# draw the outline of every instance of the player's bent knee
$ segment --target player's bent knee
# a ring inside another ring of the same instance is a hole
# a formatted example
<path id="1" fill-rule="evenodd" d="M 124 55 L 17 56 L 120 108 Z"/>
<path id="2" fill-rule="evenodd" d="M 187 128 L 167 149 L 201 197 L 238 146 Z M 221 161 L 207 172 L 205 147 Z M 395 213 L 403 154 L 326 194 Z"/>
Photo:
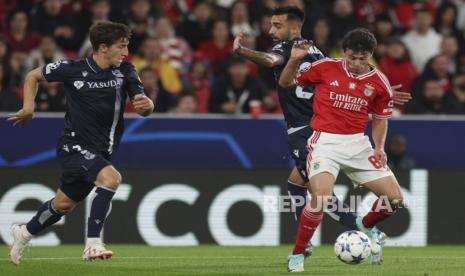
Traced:
<path id="1" fill-rule="evenodd" d="M 72 202 L 54 201 L 53 202 L 53 208 L 58 212 L 63 215 L 68 213 L 72 211 L 76 205 L 76 203 Z"/>
<path id="2" fill-rule="evenodd" d="M 102 186 L 115 190 L 117 189 L 122 182 L 122 178 L 121 174 L 117 171 L 112 172 L 112 173 L 104 175 L 104 177 L 99 181 L 98 181 L 101 185 Z"/>

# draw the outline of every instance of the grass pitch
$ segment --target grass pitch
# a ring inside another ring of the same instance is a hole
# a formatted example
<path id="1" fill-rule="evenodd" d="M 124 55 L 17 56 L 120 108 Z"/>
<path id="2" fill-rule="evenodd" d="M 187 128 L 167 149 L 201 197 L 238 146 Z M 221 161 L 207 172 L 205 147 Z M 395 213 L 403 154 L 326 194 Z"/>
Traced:
<path id="1" fill-rule="evenodd" d="M 100 275 L 246 275 L 286 275 L 286 255 L 292 246 L 266 247 L 230 247 L 210 246 L 188 247 L 158 247 L 123 245 L 107 246 L 116 253 L 113 259 L 106 261 L 84 262 L 80 258 L 83 247 L 79 244 L 54 247 L 32 247 L 26 251 L 22 263 L 18 266 L 13 265 L 7 260 L 8 247 L 0 245 L 0 275 Z M 372 266 L 367 263 L 363 263 L 359 265 L 346 265 L 339 261 L 334 255 L 332 246 L 322 246 L 316 248 L 313 256 L 306 260 L 304 275 L 423 275 L 465 275 L 465 246 L 431 246 L 422 248 L 400 247 L 385 248 L 384 255 L 384 264 L 377 266 Z"/>

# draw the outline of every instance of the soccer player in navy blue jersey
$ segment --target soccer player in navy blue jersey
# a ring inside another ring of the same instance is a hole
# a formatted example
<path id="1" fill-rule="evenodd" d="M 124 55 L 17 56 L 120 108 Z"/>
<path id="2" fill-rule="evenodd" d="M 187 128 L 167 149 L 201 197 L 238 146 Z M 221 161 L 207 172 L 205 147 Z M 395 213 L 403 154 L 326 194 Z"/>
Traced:
<path id="1" fill-rule="evenodd" d="M 60 186 L 55 196 L 40 206 L 35 216 L 25 225 L 12 225 L 13 242 L 9 253 L 11 262 L 19 265 L 25 247 L 32 238 L 46 228 L 59 221 L 61 217 L 72 211 L 74 207 L 88 196 L 92 189 L 96 186 L 95 194 L 93 194 L 90 213 L 88 221 L 86 245 L 83 255 L 83 260 L 107 259 L 112 257 L 113 252 L 106 249 L 100 237 L 105 220 L 111 209 L 111 201 L 122 179 L 121 175 L 112 165 L 110 160 L 114 151 L 119 145 L 124 129 L 123 115 L 126 99 L 130 98 L 138 114 L 145 117 L 153 112 L 154 104 L 144 93 L 141 81 L 133 65 L 123 60 L 128 54 L 128 44 L 131 33 L 129 28 L 122 24 L 110 22 L 100 22 L 93 25 L 90 30 L 90 39 L 93 49 L 92 57 L 78 60 L 63 60 L 34 69 L 27 74 L 24 85 L 24 97 L 23 108 L 16 113 L 10 114 L 9 119 L 15 125 L 23 125 L 34 116 L 34 99 L 37 93 L 37 85 L 41 80 L 64 82 L 68 109 L 65 116 L 64 130 L 58 142 L 57 155 L 63 169 Z"/>
<path id="2" fill-rule="evenodd" d="M 304 201 L 307 197 L 308 178 L 307 173 L 307 141 L 311 136 L 313 131 L 309 126 L 313 113 L 313 103 L 314 87 L 301 87 L 285 88 L 277 85 L 277 90 L 287 127 L 289 152 L 296 164 L 288 178 L 287 184 L 288 192 L 295 204 L 295 217 L 298 222 L 305 205 Z M 288 60 L 294 43 L 306 40 L 301 37 L 301 30 L 305 17 L 305 13 L 295 6 L 282 6 L 274 9 L 271 19 L 271 28 L 268 33 L 276 44 L 270 53 L 251 50 L 241 45 L 245 35 L 241 33 L 234 39 L 233 51 L 238 55 L 266 67 L 273 68 L 276 84 Z M 358 229 L 355 223 L 357 216 L 354 212 L 348 211 L 348 207 L 336 202 L 337 206 L 346 208 L 339 208 L 329 215 L 350 229 Z M 314 46 L 308 50 L 308 54 L 301 61 L 300 68 L 304 68 L 314 62 L 324 58 L 324 56 L 318 48 Z M 409 93 L 394 91 L 394 101 L 398 104 L 403 104 L 411 98 Z M 310 246 L 305 254 L 311 253 Z M 395 90 L 401 86 L 394 86 Z"/>

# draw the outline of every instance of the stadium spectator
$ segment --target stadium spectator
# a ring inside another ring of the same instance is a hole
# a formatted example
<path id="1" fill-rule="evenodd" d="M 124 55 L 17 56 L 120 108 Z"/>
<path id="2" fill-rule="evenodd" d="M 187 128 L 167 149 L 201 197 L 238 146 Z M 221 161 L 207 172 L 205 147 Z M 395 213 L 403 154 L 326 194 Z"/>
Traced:
<path id="1" fill-rule="evenodd" d="M 63 4 L 62 0 L 44 0 L 42 5 L 33 17 L 32 24 L 33 29 L 43 35 L 50 35 L 54 36 L 57 43 L 64 51 L 77 51 L 80 45 L 75 41 L 75 22 L 71 16 L 62 10 Z"/>
<path id="2" fill-rule="evenodd" d="M 156 35 L 159 40 L 162 47 L 163 53 L 166 58 L 181 75 L 186 74 L 191 61 L 192 55 L 191 49 L 187 43 L 184 38 L 175 35 L 175 31 L 172 24 L 170 19 L 167 17 L 160 17 L 156 22 L 155 29 Z"/>
<path id="3" fill-rule="evenodd" d="M 11 76 L 11 69 L 5 63 L 0 63 L 0 111 L 14 111 L 19 109 L 22 105 L 22 103 L 18 91 L 17 87 L 15 86 L 13 78 Z"/>
<path id="4" fill-rule="evenodd" d="M 456 4 L 457 10 L 457 26 L 460 31 L 464 32 L 465 30 L 465 1 L 463 0 L 451 0 L 451 2 Z"/>
<path id="5" fill-rule="evenodd" d="M 453 3 L 449 1 L 444 1 L 438 8 L 435 18 L 434 27 L 437 32 L 443 36 L 454 36 L 462 45 L 464 42 L 464 38 L 462 33 L 457 27 L 457 17 L 458 11 L 457 6 Z"/>
<path id="6" fill-rule="evenodd" d="M 399 39 L 391 39 L 388 44 L 387 49 L 387 54 L 379 60 L 379 67 L 382 72 L 386 75 L 390 83 L 396 85 L 401 83 L 403 91 L 411 91 L 411 85 L 418 75 L 418 73 L 415 67 L 410 58 L 408 50 L 403 42 Z"/>
<path id="7" fill-rule="evenodd" d="M 178 35 L 186 39 L 192 49 L 198 49 L 198 46 L 201 42 L 206 40 L 211 37 L 213 22 L 212 16 L 213 14 L 212 8 L 208 2 L 202 1 L 198 1 L 194 6 L 190 15 L 177 27 L 177 31 Z"/>
<path id="8" fill-rule="evenodd" d="M 449 91 L 451 88 L 451 74 L 449 73 L 449 69 L 452 62 L 447 56 L 442 54 L 438 54 L 430 59 L 421 75 L 417 78 L 413 84 L 412 89 L 414 96 L 421 94 L 422 87 L 425 80 L 432 79 L 437 79 L 440 83 L 445 91 Z"/>
<path id="9" fill-rule="evenodd" d="M 35 99 L 36 105 L 36 111 L 43 112 L 61 112 L 66 111 L 66 101 L 64 88 L 62 83 L 41 81 L 38 90 L 37 95 Z"/>
<path id="10" fill-rule="evenodd" d="M 433 19 L 431 14 L 429 10 L 425 9 L 418 9 L 415 14 L 415 24 L 414 29 L 411 30 L 403 36 L 403 40 L 409 50 L 413 61 L 418 71 L 420 72 L 424 69 L 426 62 L 440 51 L 440 45 L 442 37 L 432 28 Z M 419 45 L 424 45 L 424 47 L 419 47 Z"/>
<path id="11" fill-rule="evenodd" d="M 54 36 L 57 46 L 57 54 L 69 58 L 89 56 L 92 52 L 87 31 L 91 24 L 98 21 L 115 20 L 129 24 L 134 31 L 130 46 L 129 60 L 137 53 L 136 64 L 140 62 L 139 70 L 147 66 L 161 68 L 137 60 L 142 57 L 142 42 L 148 37 L 156 37 L 162 46 L 163 64 L 170 63 L 176 74 L 167 77 L 165 67 L 160 71 L 154 71 L 163 91 L 188 91 L 197 97 L 199 113 L 207 111 L 209 85 L 216 83 L 223 78 L 222 73 L 227 73 L 227 62 L 230 57 L 232 44 L 230 30 L 245 30 L 251 34 L 242 41 L 248 48 L 268 52 L 273 43 L 267 33 L 270 27 L 270 10 L 277 5 L 297 5 L 308 13 L 302 31 L 303 37 L 311 38 L 324 53 L 336 58 L 341 56 L 338 38 L 354 27 L 362 24 L 371 25 L 378 41 L 378 46 L 371 63 L 380 65 L 394 84 L 400 78 L 404 90 L 409 90 L 408 85 L 414 75 L 412 70 L 405 68 L 409 62 L 393 58 L 406 50 L 399 44 L 389 42 L 403 31 L 410 31 L 401 38 L 408 50 L 412 61 L 420 75 L 410 86 L 415 95 L 421 95 L 425 80 L 432 78 L 440 78 L 445 91 L 452 91 L 450 79 L 456 74 L 465 71 L 465 42 L 463 38 L 465 29 L 465 0 L 423 0 L 419 1 L 403 0 L 386 1 L 374 0 L 311 0 L 265 0 L 261 1 L 251 0 L 133 0 L 129 1 L 89 0 L 66 1 L 60 0 L 23 1 L 13 0 L 0 7 L 0 22 L 5 39 L 0 38 L 0 62 L 8 62 L 14 82 L 19 83 L 32 60 L 38 61 L 38 50 L 31 55 L 42 35 Z M 274 77 L 270 70 L 250 63 L 249 74 L 260 79 L 271 93 L 275 89 L 273 82 Z M 200 63 L 207 59 L 208 76 L 199 80 L 193 78 L 191 68 L 203 68 L 201 64 L 190 65 L 193 58 L 201 59 Z M 439 53 L 448 58 L 436 57 Z M 398 66 L 396 70 L 392 70 L 392 66 Z M 434 57 L 427 67 L 429 59 Z"/>
<path id="12" fill-rule="evenodd" d="M 412 114 L 456 114 L 460 112 L 460 110 L 457 101 L 453 96 L 452 93 L 447 93 L 441 83 L 438 79 L 431 78 L 424 81 L 423 86 L 421 90 L 421 94 L 414 97 L 412 101 L 407 104 L 406 108 L 405 113 Z"/>
<path id="13" fill-rule="evenodd" d="M 332 47 L 332 41 L 330 40 L 330 36 L 331 32 L 329 19 L 325 17 L 319 17 L 321 18 L 316 19 L 314 24 L 312 28 L 312 34 L 311 36 L 313 41 L 318 48 L 319 49 L 324 53 L 322 54 L 328 55 L 329 52 Z"/>
<path id="14" fill-rule="evenodd" d="M 39 47 L 33 50 L 26 60 L 25 71 L 27 72 L 33 69 L 44 65 L 48 63 L 52 63 L 66 58 L 64 54 L 60 49 L 58 49 L 55 41 L 53 36 L 43 36 L 40 41 Z"/>
<path id="15" fill-rule="evenodd" d="M 231 35 L 236 36 L 239 32 L 243 32 L 251 36 L 257 36 L 259 32 L 258 27 L 254 24 L 251 21 L 247 2 L 244 0 L 236 0 L 230 9 L 230 13 Z"/>
<path id="16" fill-rule="evenodd" d="M 11 50 L 14 51 L 29 53 L 33 49 L 39 44 L 40 36 L 38 33 L 29 31 L 29 21 L 28 16 L 26 12 L 19 10 L 17 10 L 10 13 L 8 17 L 8 31 L 6 32 L 6 36 L 8 40 L 8 44 Z"/>
<path id="17" fill-rule="evenodd" d="M 375 51 L 374 56 L 378 59 L 384 56 L 386 53 L 389 40 L 396 35 L 396 30 L 394 25 L 389 15 L 387 14 L 378 15 L 374 24 L 374 34 L 378 42 L 378 46 Z"/>
<path id="18" fill-rule="evenodd" d="M 232 50 L 232 42 L 230 38 L 229 30 L 227 21 L 219 20 L 214 23 L 212 31 L 212 38 L 200 44 L 199 53 L 209 61 L 212 67 L 213 73 L 218 74 L 220 73 L 221 69 L 225 68 L 224 63 L 227 58 L 230 54 Z"/>
<path id="19" fill-rule="evenodd" d="M 209 71 L 208 64 L 207 60 L 195 59 L 191 67 L 190 71 L 188 75 L 185 87 L 189 91 L 196 97 L 197 103 L 197 112 L 202 113 L 208 113 L 208 103 L 210 96 L 210 76 Z"/>
<path id="20" fill-rule="evenodd" d="M 197 100 L 195 96 L 189 93 L 184 93 L 179 96 L 176 107 L 172 110 L 171 109 L 171 113 L 187 114 L 191 114 L 199 112 L 198 111 L 198 107 Z"/>
<path id="21" fill-rule="evenodd" d="M 92 48 L 91 43 L 89 39 L 88 30 L 92 24 L 101 21 L 106 21 L 110 19 L 111 4 L 110 4 L 109 0 L 92 0 L 90 6 L 90 13 L 85 15 L 78 25 L 77 27 L 78 31 L 77 32 L 78 36 L 76 39 L 81 46 L 79 50 L 78 57 L 88 57 L 92 52 Z"/>
<path id="22" fill-rule="evenodd" d="M 360 26 L 355 16 L 353 4 L 351 0 L 336 0 L 333 2 L 330 19 L 331 21 L 330 27 L 331 31 L 331 41 L 335 42 L 340 40 L 348 31 Z"/>
<path id="23" fill-rule="evenodd" d="M 26 61 L 28 58 L 28 54 L 21 52 L 16 51 L 14 52 L 10 52 L 12 53 L 8 56 L 9 60 L 9 65 L 11 69 L 12 75 L 12 76 L 16 82 L 21 83 L 22 83 L 22 77 L 24 76 L 25 72 L 26 65 Z"/>
<path id="24" fill-rule="evenodd" d="M 449 58 L 451 62 L 450 63 L 449 69 L 448 71 L 453 74 L 457 73 L 458 72 L 464 72 L 465 70 L 465 56 L 461 53 L 457 39 L 453 36 L 445 36 L 442 41 L 441 44 L 441 53 Z M 463 45 L 465 44 L 460 44 Z"/>
<path id="25" fill-rule="evenodd" d="M 212 87 L 209 105 L 210 112 L 217 113 L 228 113 L 232 114 L 249 113 L 250 109 L 249 104 L 251 100 L 258 100 L 263 102 L 264 109 L 270 106 L 265 99 L 267 95 L 266 89 L 261 81 L 249 75 L 249 67 L 246 61 L 240 58 L 233 58 L 228 66 L 227 75 L 218 79 Z"/>
<path id="26" fill-rule="evenodd" d="M 268 33 L 271 27 L 271 17 L 269 14 L 265 14 L 261 17 L 260 22 L 260 30 L 259 34 L 256 39 L 257 45 L 257 50 L 262 51 L 266 51 L 266 52 L 271 50 L 273 46 L 273 41 L 271 37 L 270 37 Z"/>
<path id="27" fill-rule="evenodd" d="M 92 0 L 61 0 L 63 3 L 63 8 L 62 8 L 65 13 L 69 14 L 74 18 L 72 19 L 78 20 L 87 13 L 87 9 L 91 4 Z M 34 2 L 36 0 L 30 0 L 28 1 Z"/>
<path id="28" fill-rule="evenodd" d="M 166 112 L 172 108 L 175 104 L 176 100 L 176 96 L 172 93 L 165 90 L 161 84 L 159 79 L 152 69 L 148 67 L 139 70 L 139 75 L 144 88 L 144 92 L 146 96 L 150 98 L 154 103 L 155 108 L 153 112 L 161 113 Z M 128 99 L 126 105 L 125 112 L 136 112 L 135 108 L 131 103 L 130 99 Z"/>
<path id="29" fill-rule="evenodd" d="M 359 0 L 355 2 L 355 13 L 357 17 L 358 22 L 363 24 L 368 25 L 374 24 L 378 15 L 388 12 L 388 2 L 381 0 Z"/>
<path id="30" fill-rule="evenodd" d="M 394 134 L 396 135 L 391 136 L 388 141 L 387 148 L 386 152 L 388 160 L 387 162 L 390 169 L 395 170 L 409 170 L 415 168 L 415 162 L 412 158 L 407 156 L 407 142 L 405 136 L 398 134 Z"/>
<path id="31" fill-rule="evenodd" d="M 129 49 L 130 53 L 135 53 L 139 48 L 143 40 L 147 37 L 151 37 L 155 36 L 154 28 L 155 24 L 155 18 L 151 14 L 151 4 L 149 0 L 132 0 L 130 7 L 130 11 L 129 15 L 127 19 L 127 25 L 131 28 L 132 34 L 129 45 Z"/>
<path id="32" fill-rule="evenodd" d="M 393 2 L 395 3 L 394 10 L 395 15 L 400 28 L 405 31 L 411 30 L 415 24 L 416 11 L 419 9 L 423 9 L 427 11 L 432 15 L 436 13 L 436 0 L 422 0 L 418 1 L 414 0 L 397 0 Z"/>
<path id="33" fill-rule="evenodd" d="M 182 89 L 182 84 L 180 79 L 176 70 L 162 54 L 163 50 L 158 39 L 147 37 L 143 42 L 137 54 L 132 58 L 132 62 L 135 67 L 137 71 L 139 71 L 144 68 L 150 68 L 154 71 L 156 76 L 160 79 L 163 89 L 171 93 L 179 93 Z"/>
<path id="34" fill-rule="evenodd" d="M 177 1 L 169 0 L 157 0 L 159 1 L 154 1 L 161 9 L 163 14 L 165 15 L 176 25 L 182 22 L 184 18 L 186 18 L 189 14 L 195 1 L 196 0 L 175 0 Z"/>
<path id="35" fill-rule="evenodd" d="M 459 108 L 461 114 L 465 114 L 465 73 L 461 73 L 457 75 L 456 75 L 453 80 L 453 85 L 452 90 L 453 94 L 457 101 Z"/>

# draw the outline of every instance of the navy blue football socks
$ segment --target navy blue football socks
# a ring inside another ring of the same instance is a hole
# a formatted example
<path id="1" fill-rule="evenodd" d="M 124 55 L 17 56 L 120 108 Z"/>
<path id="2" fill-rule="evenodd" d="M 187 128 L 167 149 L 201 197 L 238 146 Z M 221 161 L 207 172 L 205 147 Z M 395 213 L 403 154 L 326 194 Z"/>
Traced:
<path id="1" fill-rule="evenodd" d="M 287 185 L 288 192 L 290 196 L 292 201 L 292 205 L 295 210 L 294 216 L 296 221 L 299 222 L 301 214 L 306 205 L 308 201 L 307 192 L 307 187 L 296 184 L 288 180 Z"/>
<path id="2" fill-rule="evenodd" d="M 26 228 L 30 234 L 35 235 L 37 234 L 47 227 L 54 224 L 60 220 L 63 215 L 54 209 L 52 202 L 53 198 L 40 206 L 35 216 L 26 224 Z"/>
<path id="3" fill-rule="evenodd" d="M 336 203 L 337 208 L 334 210 L 329 215 L 333 217 L 333 214 L 337 216 L 339 218 L 334 218 L 341 224 L 345 226 L 351 230 L 359 230 L 356 225 L 356 221 L 357 215 L 351 210 L 350 209 L 348 204 L 344 203 L 340 204 L 339 200 L 333 192 L 333 198 L 335 205 Z"/>
<path id="4" fill-rule="evenodd" d="M 106 218 L 109 213 L 111 206 L 111 201 L 115 193 L 116 192 L 104 188 L 98 187 L 95 191 L 95 196 L 91 204 L 90 215 L 88 219 L 88 225 L 87 238 L 96 238 L 100 237 L 100 234 L 104 224 Z"/>

